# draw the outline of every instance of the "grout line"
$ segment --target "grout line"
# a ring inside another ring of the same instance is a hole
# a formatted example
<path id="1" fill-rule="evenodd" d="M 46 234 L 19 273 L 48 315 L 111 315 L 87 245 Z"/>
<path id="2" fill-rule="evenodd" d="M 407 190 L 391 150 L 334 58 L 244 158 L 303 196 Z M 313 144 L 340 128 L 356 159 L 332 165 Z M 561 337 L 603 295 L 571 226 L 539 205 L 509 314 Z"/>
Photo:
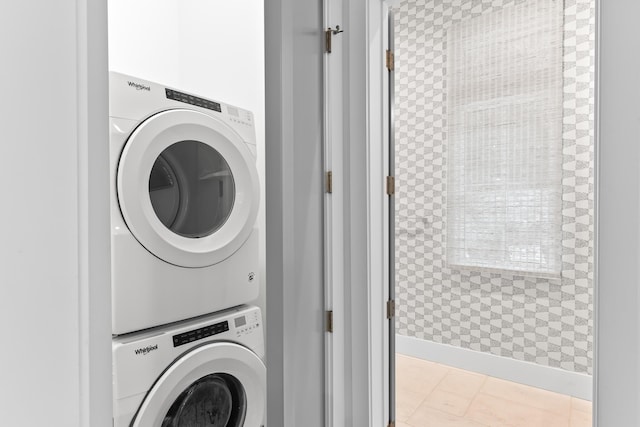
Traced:
<path id="1" fill-rule="evenodd" d="M 581 409 L 578 409 L 576 408 L 574 403 L 579 400 L 581 401 L 585 399 L 582 399 L 571 396 L 571 404 L 570 406 L 571 410 L 576 410 L 574 411 L 581 412 L 591 414 L 593 405 L 592 402 L 587 401 L 590 409 L 589 411 L 585 411 Z"/>
<path id="2" fill-rule="evenodd" d="M 426 400 L 426 399 L 431 392 L 426 394 L 425 394 L 422 400 L 416 405 L 415 409 L 408 414 L 406 418 L 403 422 L 408 424 L 408 420 L 413 416 L 418 409 Z M 396 371 L 396 405 L 397 407 L 398 393 L 398 386 L 397 388 L 398 380 L 398 376 Z M 412 393 L 414 391 L 408 390 Z M 397 419 L 397 415 L 396 413 L 396 417 Z"/>
<path id="3" fill-rule="evenodd" d="M 469 371 L 464 369 L 456 368 L 457 369 L 466 373 L 477 375 L 484 377 L 482 382 L 472 397 L 471 396 L 470 402 L 465 411 L 462 417 L 466 417 L 470 408 L 480 392 L 486 383 L 489 376 L 484 374 L 476 373 L 478 372 Z"/>
<path id="4" fill-rule="evenodd" d="M 553 412 L 546 409 L 530 405 L 521 401 L 512 400 L 506 397 L 500 396 L 485 392 L 484 395 L 489 397 L 509 403 L 524 407 L 536 411 L 545 413 L 552 416 L 556 418 L 564 418 L 564 420 L 570 421 L 571 414 L 571 410 L 569 410 L 569 413 L 563 415 L 556 412 Z"/>
<path id="5" fill-rule="evenodd" d="M 458 416 L 436 408 L 432 408 L 430 407 L 429 409 L 434 412 L 435 412 L 439 413 L 448 417 L 453 417 L 457 418 L 461 420 L 470 421 L 483 427 L 492 427 L 481 422 L 462 416 Z"/>
<path id="6" fill-rule="evenodd" d="M 434 362 L 425 361 L 425 360 L 417 358 L 413 358 L 420 362 L 420 365 L 425 365 L 420 367 L 420 369 L 427 369 L 428 364 L 432 364 L 443 367 L 446 371 L 442 378 L 438 381 L 434 387 L 429 391 L 412 412 L 408 415 L 407 420 L 411 418 L 417 411 L 426 401 L 429 396 L 431 395 L 444 379 L 451 371 L 451 367 Z M 397 378 L 398 376 L 396 371 L 396 389 L 397 387 Z"/>
<path id="7" fill-rule="evenodd" d="M 555 412 L 530 404 L 528 400 L 526 401 L 521 400 L 512 398 L 507 396 L 495 394 L 489 391 L 483 391 L 482 393 L 489 396 L 503 400 L 507 402 L 513 403 L 529 407 L 534 409 L 538 409 L 552 414 L 556 414 Z M 565 397 L 569 397 L 571 396 L 565 395 L 559 395 Z M 518 386 L 521 384 L 516 383 L 512 383 Z M 571 403 L 568 407 L 571 408 Z M 536 390 L 541 390 L 540 388 Z M 545 391 L 547 390 L 542 390 Z"/>
<path id="8" fill-rule="evenodd" d="M 408 421 L 417 411 L 424 402 L 425 402 L 428 395 L 425 395 L 425 396 L 416 407 L 407 417 L 405 423 L 408 423 Z"/>
<path id="9" fill-rule="evenodd" d="M 490 377 L 489 375 L 485 375 L 485 376 L 484 380 L 482 384 L 478 390 L 478 393 L 477 391 L 476 395 L 480 393 L 483 388 L 486 384 L 488 380 Z"/>
<path id="10" fill-rule="evenodd" d="M 467 408 L 464 414 L 465 419 L 467 415 L 469 410 L 478 396 L 481 392 L 489 377 L 488 375 L 484 375 L 484 379 L 482 383 L 476 392 L 471 400 L 471 402 Z"/>
<path id="11" fill-rule="evenodd" d="M 447 365 L 438 364 L 438 365 L 443 367 L 446 368 L 446 372 L 431 391 L 429 394 L 430 395 L 431 395 L 451 372 L 452 371 L 451 367 L 445 366 Z"/>
<path id="12" fill-rule="evenodd" d="M 506 397 L 502 396 L 498 396 L 486 391 L 483 391 L 483 388 L 486 384 L 489 378 L 496 378 L 487 375 L 481 386 L 478 391 L 473 398 L 471 403 L 465 412 L 465 419 L 467 415 L 469 410 L 469 409 L 480 394 L 483 394 L 490 397 L 503 400 L 503 401 L 523 406 L 537 411 L 541 411 L 558 418 L 563 418 L 570 423 L 572 416 L 572 410 L 573 406 L 572 401 L 570 403 L 569 410 L 568 414 L 563 415 L 556 412 L 554 412 L 525 403 L 521 401 L 512 400 Z M 515 386 L 520 386 L 520 384 L 514 382 L 506 381 L 517 385 Z M 475 421 L 476 420 L 468 419 L 471 421 Z M 569 396 L 571 400 L 574 398 Z M 560 395 L 563 396 L 568 396 L 566 395 Z M 536 389 L 535 387 L 532 388 Z"/>
<path id="13" fill-rule="evenodd" d="M 424 398 L 416 408 L 412 414 L 416 412 L 419 408 L 419 407 L 423 405 L 444 379 L 447 376 L 451 369 L 448 367 L 436 363 L 437 365 L 442 366 L 446 368 L 446 371 L 444 375 L 435 385 L 425 396 Z"/>

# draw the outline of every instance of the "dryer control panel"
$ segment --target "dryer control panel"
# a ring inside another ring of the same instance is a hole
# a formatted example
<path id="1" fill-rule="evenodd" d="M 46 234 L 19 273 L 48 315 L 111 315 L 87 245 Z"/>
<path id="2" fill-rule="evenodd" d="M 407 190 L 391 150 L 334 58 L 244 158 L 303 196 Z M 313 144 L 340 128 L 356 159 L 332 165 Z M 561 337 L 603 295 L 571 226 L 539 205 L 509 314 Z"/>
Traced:
<path id="1" fill-rule="evenodd" d="M 221 112 L 221 104 L 213 101 L 174 90 L 166 88 L 165 92 L 167 99 L 169 99 L 181 102 L 219 112 Z"/>

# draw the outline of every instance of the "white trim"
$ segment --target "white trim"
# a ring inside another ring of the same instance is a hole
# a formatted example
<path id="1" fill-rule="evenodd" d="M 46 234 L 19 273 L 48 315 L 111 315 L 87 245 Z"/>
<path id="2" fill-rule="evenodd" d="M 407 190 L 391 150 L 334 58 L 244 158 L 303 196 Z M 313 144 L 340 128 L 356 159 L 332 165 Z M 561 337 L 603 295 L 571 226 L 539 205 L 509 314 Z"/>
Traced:
<path id="1" fill-rule="evenodd" d="M 369 291 L 369 384 L 370 426 L 387 425 L 389 420 L 389 323 L 386 318 L 385 308 L 388 297 L 388 202 L 384 190 L 384 182 L 388 169 L 388 155 L 383 148 L 389 144 L 385 133 L 387 116 L 387 88 L 384 75 L 384 53 L 388 39 L 387 28 L 388 3 L 384 1 L 368 2 L 367 42 L 366 72 L 367 80 L 367 198 L 367 224 L 369 240 L 367 244 Z"/>
<path id="2" fill-rule="evenodd" d="M 592 392 L 592 427 L 599 427 L 598 415 L 601 395 L 599 384 L 599 367 L 598 363 L 600 359 L 599 349 L 600 335 L 600 323 L 599 319 L 600 305 L 599 269 L 600 263 L 599 258 L 600 254 L 599 245 L 600 213 L 600 141 L 600 68 L 601 25 L 600 18 L 601 5 L 600 0 L 595 0 L 596 5 L 595 16 L 595 35 L 594 110 L 594 223 L 594 232 L 593 297 L 593 331 Z"/>
<path id="3" fill-rule="evenodd" d="M 596 284 L 594 297 L 595 313 L 594 370 L 596 374 L 596 404 L 594 410 L 594 421 L 599 427 L 640 425 L 640 367 L 638 363 L 640 344 L 640 294 L 640 272 L 638 261 L 640 257 L 640 209 L 638 169 L 640 151 L 637 142 L 640 131 L 640 108 L 637 77 L 640 73 L 640 56 L 628 54 L 640 50 L 640 30 L 636 18 L 640 13 L 640 3 L 636 0 L 602 1 L 597 3 L 596 99 Z"/>
<path id="4" fill-rule="evenodd" d="M 378 50 L 381 60 L 378 66 L 381 70 L 382 78 L 381 96 L 382 100 L 382 116 L 380 120 L 382 132 L 382 167 L 383 175 L 380 180 L 384 183 L 377 188 L 378 193 L 382 193 L 383 213 L 383 255 L 384 259 L 383 266 L 383 309 L 384 337 L 383 342 L 385 351 L 383 360 L 384 382 L 383 398 L 384 402 L 384 421 L 397 421 L 391 417 L 397 413 L 390 408 L 391 401 L 390 394 L 395 391 L 395 384 L 391 384 L 390 356 L 392 351 L 390 339 L 392 335 L 390 329 L 391 323 L 386 318 L 386 301 L 392 300 L 391 288 L 391 276 L 392 272 L 390 264 L 390 252 L 392 243 L 390 236 L 390 223 L 392 219 L 390 198 L 386 193 L 386 177 L 392 175 L 390 165 L 390 103 L 389 90 L 390 86 L 389 73 L 386 67 L 386 51 L 392 48 L 389 44 L 390 37 L 389 16 L 391 4 L 385 0 L 382 7 L 382 19 L 381 46 Z"/>
<path id="5" fill-rule="evenodd" d="M 344 427 L 346 422 L 345 411 L 345 340 L 344 249 L 343 239 L 344 235 L 344 189 L 345 185 L 343 161 L 344 133 L 343 123 L 344 111 L 344 96 L 343 85 L 345 48 L 343 42 L 344 36 L 341 34 L 332 36 L 332 53 L 323 52 L 324 113 L 324 172 L 332 171 L 333 185 L 332 193 L 324 193 L 324 300 L 325 310 L 333 312 L 333 322 L 335 326 L 332 333 L 325 332 L 325 388 L 327 397 L 325 401 L 325 427 Z M 324 0 L 324 29 L 343 26 L 343 0 Z"/>
<path id="6" fill-rule="evenodd" d="M 79 426 L 112 427 L 111 291 L 110 270 L 109 162 L 104 160 L 109 158 L 108 119 L 108 50 L 107 1 L 76 0 L 76 48 L 77 58 L 76 93 L 78 125 L 77 192 L 78 196 L 78 274 L 79 408 Z M 47 71 L 43 69 L 40 74 L 46 75 Z"/>
<path id="7" fill-rule="evenodd" d="M 418 358 L 507 380 L 591 401 L 593 387 L 592 376 L 541 365 L 463 348 L 419 339 L 397 334 L 396 339 L 398 353 Z"/>

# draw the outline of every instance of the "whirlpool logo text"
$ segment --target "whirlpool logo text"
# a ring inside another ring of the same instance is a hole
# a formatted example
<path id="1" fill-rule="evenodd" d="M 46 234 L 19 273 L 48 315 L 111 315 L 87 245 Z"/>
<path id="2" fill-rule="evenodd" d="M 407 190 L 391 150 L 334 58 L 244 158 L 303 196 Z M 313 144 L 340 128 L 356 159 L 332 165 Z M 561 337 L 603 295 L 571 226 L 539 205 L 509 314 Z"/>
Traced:
<path id="1" fill-rule="evenodd" d="M 157 350 L 158 349 L 158 345 L 157 344 L 155 345 L 151 345 L 143 348 L 135 349 L 135 354 L 138 355 L 146 355 L 153 351 Z"/>
<path id="2" fill-rule="evenodd" d="M 130 81 L 127 82 L 130 87 L 134 87 L 137 90 L 143 90 L 150 91 L 150 86 L 148 86 Z"/>

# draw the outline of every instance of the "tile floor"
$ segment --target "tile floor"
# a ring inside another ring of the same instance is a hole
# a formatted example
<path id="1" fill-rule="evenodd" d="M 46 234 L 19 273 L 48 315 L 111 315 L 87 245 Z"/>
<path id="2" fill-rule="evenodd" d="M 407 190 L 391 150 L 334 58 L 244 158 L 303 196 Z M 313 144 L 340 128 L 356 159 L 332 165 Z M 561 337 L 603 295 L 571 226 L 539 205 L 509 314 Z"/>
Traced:
<path id="1" fill-rule="evenodd" d="M 561 427 L 591 427 L 591 402 L 552 392 L 507 381 L 411 357 L 398 354 L 396 358 L 397 382 L 396 427 Z"/>

